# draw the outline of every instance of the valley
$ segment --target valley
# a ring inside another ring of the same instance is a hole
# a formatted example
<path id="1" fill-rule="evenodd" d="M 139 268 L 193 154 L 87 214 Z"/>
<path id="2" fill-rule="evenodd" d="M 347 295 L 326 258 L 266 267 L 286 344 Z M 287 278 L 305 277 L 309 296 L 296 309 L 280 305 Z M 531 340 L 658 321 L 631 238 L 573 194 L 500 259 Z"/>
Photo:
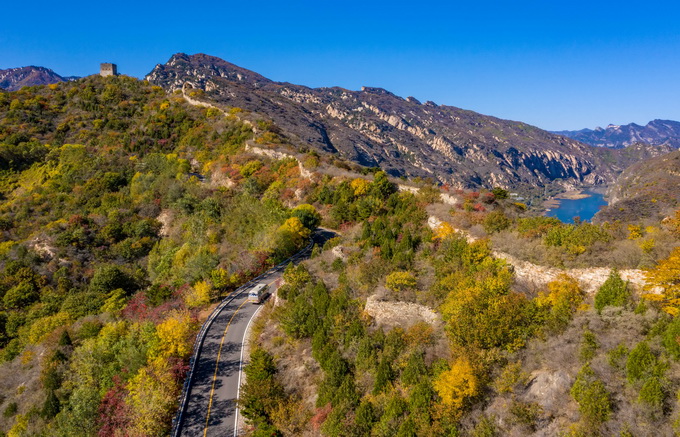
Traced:
<path id="1" fill-rule="evenodd" d="M 680 379 L 679 345 L 680 213 L 677 196 L 678 153 L 670 141 L 631 144 L 624 148 L 596 147 L 522 123 L 395 95 L 383 89 L 312 88 L 274 81 L 213 56 L 177 54 L 155 68 L 142 80 L 119 75 L 47 82 L 0 93 L 0 380 L 0 436 L 154 436 L 169 435 L 329 436 L 672 435 L 678 431 Z M 257 283 L 277 280 L 277 292 L 261 305 L 248 304 L 244 290 Z M 543 216 L 542 201 L 561 196 L 558 217 Z M 569 202 L 590 203 L 590 212 L 568 208 Z M 334 231 L 321 240 L 315 237 L 321 228 Z M 609 204 L 597 213 L 604 195 Z"/>

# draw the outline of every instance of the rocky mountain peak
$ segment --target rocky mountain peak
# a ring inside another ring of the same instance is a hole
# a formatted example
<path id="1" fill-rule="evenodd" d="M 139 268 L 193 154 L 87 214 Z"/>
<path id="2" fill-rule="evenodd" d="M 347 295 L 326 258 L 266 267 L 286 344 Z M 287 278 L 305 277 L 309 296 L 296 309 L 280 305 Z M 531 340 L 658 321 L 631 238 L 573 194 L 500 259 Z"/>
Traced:
<path id="1" fill-rule="evenodd" d="M 315 88 L 272 81 L 258 74 L 212 56 L 176 54 L 166 64 L 156 66 L 146 79 L 169 90 L 181 89 L 185 83 L 205 91 L 203 98 L 219 105 L 242 108 L 274 123 L 289 143 L 300 146 L 315 148 L 367 166 L 379 166 L 394 176 L 415 176 L 426 177 L 461 188 L 471 188 L 500 186 L 515 189 L 522 187 L 533 189 L 554 183 L 569 187 L 602 184 L 613 179 L 622 168 L 618 157 L 606 156 L 598 149 L 520 122 L 508 121 L 429 101 L 422 104 L 414 98 L 405 99 L 379 87 L 364 87 L 358 92 L 337 87 Z"/>
<path id="2" fill-rule="evenodd" d="M 173 54 L 166 64 L 159 64 L 144 78 L 152 82 L 171 83 L 170 89 L 180 89 L 185 82 L 191 83 L 194 87 L 205 88 L 210 79 L 220 77 L 234 82 L 247 84 L 254 87 L 260 87 L 272 81 L 259 74 L 228 62 L 220 58 L 204 54 L 189 55 L 182 53 Z"/>
<path id="3" fill-rule="evenodd" d="M 401 99 L 401 98 L 390 92 L 389 91 L 379 87 L 374 87 L 362 86 L 361 90 L 363 93 L 389 96 Z"/>
<path id="4" fill-rule="evenodd" d="M 46 85 L 76 79 L 73 77 L 63 77 L 59 75 L 52 70 L 48 68 L 37 66 L 22 67 L 0 70 L 0 88 L 10 91 L 15 91 L 25 86 Z"/>

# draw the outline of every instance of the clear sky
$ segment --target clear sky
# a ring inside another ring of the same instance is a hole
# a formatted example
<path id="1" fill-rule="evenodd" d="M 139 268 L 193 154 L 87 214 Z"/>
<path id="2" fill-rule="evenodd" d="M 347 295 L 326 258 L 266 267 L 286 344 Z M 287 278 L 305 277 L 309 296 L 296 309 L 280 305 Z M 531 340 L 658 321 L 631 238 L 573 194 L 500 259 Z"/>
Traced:
<path id="1" fill-rule="evenodd" d="M 655 118 L 680 120 L 680 1 L 559 1 L 554 0 L 467 2 L 447 1 L 267 1 L 96 1 L 38 2 L 27 4 L 16 1 L 4 2 L 0 24 L 0 68 L 34 65 L 47 66 L 62 75 L 85 75 L 97 72 L 99 62 L 116 62 L 121 73 L 141 77 L 176 52 L 212 54 L 273 79 L 315 87 L 336 85 L 357 90 L 363 85 L 383 87 L 403 97 L 410 96 L 514 120 L 520 120 L 550 130 L 575 129 L 633 122 L 643 124 Z"/>

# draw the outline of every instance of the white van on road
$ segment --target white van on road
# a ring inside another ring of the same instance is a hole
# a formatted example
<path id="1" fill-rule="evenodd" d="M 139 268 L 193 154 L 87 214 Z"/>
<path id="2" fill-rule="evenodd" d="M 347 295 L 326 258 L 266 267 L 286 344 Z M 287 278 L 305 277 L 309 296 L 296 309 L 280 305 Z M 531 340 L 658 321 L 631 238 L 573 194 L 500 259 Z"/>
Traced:
<path id="1" fill-rule="evenodd" d="M 267 284 L 262 283 L 255 286 L 249 290 L 248 297 L 248 302 L 259 304 L 267 297 L 269 293 Z"/>

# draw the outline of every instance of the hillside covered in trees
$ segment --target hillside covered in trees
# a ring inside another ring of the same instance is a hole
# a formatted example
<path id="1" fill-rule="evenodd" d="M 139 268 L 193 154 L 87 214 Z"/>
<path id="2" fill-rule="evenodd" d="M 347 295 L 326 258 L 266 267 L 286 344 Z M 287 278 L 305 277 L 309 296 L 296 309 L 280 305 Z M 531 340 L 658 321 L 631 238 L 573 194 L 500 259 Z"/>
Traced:
<path id="1" fill-rule="evenodd" d="M 327 214 L 327 225 L 340 225 L 344 235 L 330 242 L 309 261 L 286 272 L 277 305 L 270 305 L 251 336 L 255 347 L 241 401 L 244 415 L 250 420 L 253 435 L 402 436 L 615 435 L 626 436 L 674 435 L 678 431 L 680 375 L 678 332 L 678 285 L 680 281 L 680 213 L 655 229 L 644 230 L 631 223 L 625 232 L 612 225 L 561 224 L 554 219 L 516 215 L 518 204 L 503 200 L 503 190 L 480 195 L 487 201 L 460 208 L 443 208 L 432 191 L 415 194 L 377 188 L 358 179 L 321 189 L 309 199 Z M 615 243 L 619 232 L 634 245 L 640 245 L 644 234 L 668 237 L 668 252 L 658 255 L 648 251 L 647 289 L 636 289 L 612 269 L 608 279 L 592 294 L 586 293 L 579 282 L 566 273 L 536 290 L 516 286 L 512 266 L 492 253 L 488 238 L 469 242 L 446 221 L 431 229 L 426 224 L 428 211 L 448 209 L 458 221 L 475 220 L 492 236 L 502 230 L 524 233 L 519 239 L 543 242 L 568 258 L 606 253 L 605 246 L 595 248 L 597 242 Z"/>
<path id="2" fill-rule="evenodd" d="M 77 82 L 27 88 L 12 93 L 0 93 L 0 309 L 0 413 L 0 430 L 11 435 L 163 435 L 168 432 L 196 332 L 208 306 L 257 273 L 290 255 L 303 245 L 309 232 L 302 224 L 309 209 L 292 209 L 306 188 L 296 160 L 258 158 L 244 152 L 244 142 L 254 136 L 251 128 L 219 112 L 191 107 L 180 98 L 136 79 L 91 77 Z"/>
<path id="3" fill-rule="evenodd" d="M 239 402 L 250 436 L 318 436 L 671 435 L 679 430 L 680 336 L 680 212 L 658 221 L 564 224 L 534 213 L 503 189 L 465 191 L 414 180 L 402 189 L 377 168 L 364 168 L 300 146 L 273 124 L 237 107 L 199 108 L 188 104 L 180 91 L 172 92 L 129 77 L 91 78 L 0 93 L 0 414 L 0 433 L 10 436 L 167 436 L 186 372 L 195 334 L 212 307 L 239 285 L 303 247 L 316 224 L 337 230 L 339 236 L 314 249 L 312 259 L 287 270 L 277 296 L 266 303 L 251 331 L 251 356 Z M 636 289 L 612 269 L 609 279 L 593 294 L 587 294 L 567 269 L 594 265 L 644 269 L 650 289 Z M 541 288 L 520 286 L 512 265 L 494 254 L 499 248 L 527 261 L 563 268 L 565 274 Z M 467 240 L 458 228 L 477 238 Z M 191 97 L 204 98 L 199 89 Z"/>

